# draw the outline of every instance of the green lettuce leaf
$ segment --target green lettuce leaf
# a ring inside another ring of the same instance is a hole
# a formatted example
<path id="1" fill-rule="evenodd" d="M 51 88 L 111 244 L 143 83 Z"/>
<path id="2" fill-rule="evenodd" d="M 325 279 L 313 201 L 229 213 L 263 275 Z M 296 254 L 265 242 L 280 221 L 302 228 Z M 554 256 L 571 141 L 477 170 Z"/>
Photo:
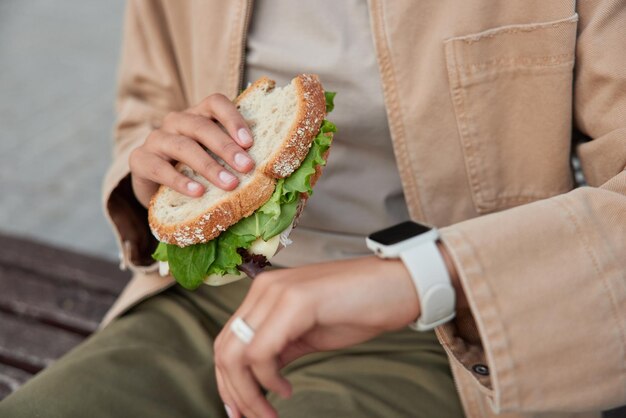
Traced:
<path id="1" fill-rule="evenodd" d="M 212 274 L 238 274 L 237 266 L 242 263 L 242 259 L 236 249 L 241 248 L 247 249 L 256 239 L 261 238 L 266 241 L 281 233 L 291 224 L 296 213 L 301 192 L 312 196 L 313 191 L 310 183 L 311 177 L 316 172 L 316 167 L 325 165 L 324 155 L 330 146 L 332 139 L 331 133 L 336 132 L 336 125 L 324 119 L 317 135 L 314 140 L 308 153 L 300 167 L 290 176 L 277 182 L 274 192 L 268 201 L 251 215 L 241 220 L 211 241 L 182 248 L 175 245 L 160 243 L 153 255 L 154 260 L 168 261 L 171 273 L 182 286 L 188 289 L 198 288 L 206 276 Z M 335 93 L 325 91 L 327 113 L 334 109 L 333 101 Z"/>
<path id="2" fill-rule="evenodd" d="M 331 113 L 334 109 L 334 97 L 336 96 L 336 92 L 325 91 L 326 109 L 326 113 Z"/>
<path id="3" fill-rule="evenodd" d="M 159 243 L 155 251 L 152 255 L 152 258 L 158 261 L 160 261 L 164 262 L 168 261 L 167 252 L 167 244 L 163 242 L 159 242 Z"/>
<path id="4" fill-rule="evenodd" d="M 175 245 L 167 245 L 167 257 L 171 273 L 177 280 L 180 285 L 188 289 L 193 290 L 200 286 L 209 268 L 216 259 L 216 250 L 217 244 L 214 240 L 206 243 L 198 244 L 182 248 Z"/>
<path id="5" fill-rule="evenodd" d="M 324 166 L 326 162 L 323 157 L 325 152 L 329 149 L 332 138 L 328 133 L 337 131 L 335 125 L 328 121 L 324 120 L 321 126 L 320 131 L 314 140 L 310 149 L 301 166 L 284 181 L 283 189 L 283 193 L 286 197 L 286 202 L 290 202 L 297 199 L 300 193 L 307 193 L 312 196 L 313 191 L 309 181 L 315 172 L 317 166 Z"/>
<path id="6" fill-rule="evenodd" d="M 299 202 L 299 200 L 295 200 L 295 201 L 283 204 L 281 207 L 281 213 L 279 217 L 270 219 L 264 226 L 261 238 L 266 241 L 283 232 L 291 224 L 296 213 Z"/>
<path id="7" fill-rule="evenodd" d="M 283 185 L 285 181 L 283 178 L 277 181 L 275 189 L 272 195 L 268 201 L 256 211 L 270 216 L 274 218 L 279 217 L 281 213 L 281 207 L 283 192 Z"/>
<path id="8" fill-rule="evenodd" d="M 239 248 L 249 248 L 253 241 L 258 238 L 254 235 L 247 234 L 243 235 L 238 235 L 228 230 L 211 242 L 216 242 L 217 255 L 214 261 L 207 269 L 203 277 L 205 277 L 210 274 L 216 274 L 221 275 L 228 274 L 238 274 L 237 266 L 242 263 L 242 259 L 236 250 Z"/>

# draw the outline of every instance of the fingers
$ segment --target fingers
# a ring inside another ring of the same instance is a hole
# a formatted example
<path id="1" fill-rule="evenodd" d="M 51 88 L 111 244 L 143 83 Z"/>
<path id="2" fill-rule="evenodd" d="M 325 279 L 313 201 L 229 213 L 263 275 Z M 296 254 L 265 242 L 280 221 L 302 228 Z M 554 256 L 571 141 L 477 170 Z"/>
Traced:
<path id="1" fill-rule="evenodd" d="M 241 357 L 241 361 L 250 368 L 254 377 L 259 384 L 266 389 L 275 392 L 285 399 L 291 396 L 291 384 L 279 373 L 280 367 L 279 356 L 282 346 L 274 351 L 258 351 L 257 346 L 251 342 L 249 345 L 245 345 Z M 250 325 L 253 329 L 259 327 L 264 328 L 271 325 L 266 325 L 266 318 L 270 315 L 270 311 L 275 307 L 275 303 L 272 302 L 256 305 L 254 313 L 250 315 Z M 269 301 L 280 300 L 280 292 L 274 287 L 266 291 L 265 295 Z M 240 309 L 242 313 L 243 317 L 247 317 L 244 310 Z M 232 343 L 239 345 L 237 340 Z"/>
<path id="2" fill-rule="evenodd" d="M 251 289 L 250 302 L 245 301 L 238 311 L 242 317 L 248 318 L 252 327 L 256 329 L 254 337 L 243 353 L 245 363 L 249 365 L 259 383 L 267 389 L 277 393 L 284 398 L 288 398 L 291 394 L 291 384 L 278 372 L 283 364 L 281 360 L 282 353 L 287 349 L 315 324 L 313 316 L 307 313 L 306 297 L 301 291 L 288 285 L 283 281 L 274 276 L 267 275 L 264 280 L 257 283 Z"/>
<path id="3" fill-rule="evenodd" d="M 238 111 L 236 105 L 220 93 L 209 96 L 197 105 L 182 112 L 172 112 L 163 119 L 161 127 L 150 134 L 141 146 L 132 152 L 129 162 L 131 169 L 133 190 L 138 199 L 146 207 L 159 184 L 164 184 L 185 195 L 192 197 L 199 197 L 206 191 L 201 184 L 191 181 L 171 167 L 172 161 L 179 161 L 187 165 L 215 185 L 225 190 L 233 190 L 240 181 L 212 157 L 217 156 L 236 171 L 246 173 L 253 169 L 255 164 L 246 151 L 253 143 L 251 132 L 242 116 Z M 204 148 L 208 149 L 214 156 L 206 152 Z"/>
<path id="4" fill-rule="evenodd" d="M 235 403 L 237 409 L 247 417 L 271 417 L 276 416 L 274 411 L 261 392 L 261 387 L 274 391 L 285 398 L 291 394 L 291 384 L 279 374 L 277 355 L 267 363 L 263 360 L 259 363 L 249 350 L 249 345 L 243 343 L 230 329 L 232 322 L 243 313 L 242 308 L 250 303 L 251 296 L 262 292 L 256 289 L 250 291 L 244 302 L 236 314 L 228 321 L 215 341 L 215 357 L 216 367 L 219 371 L 218 385 L 220 380 L 222 389 L 220 393 L 225 403 Z M 257 317 L 266 316 L 273 303 L 268 299 L 274 299 L 276 295 L 266 295 L 269 303 L 257 304 Z M 248 324 L 253 328 L 260 323 L 253 319 Z"/>
<path id="5" fill-rule="evenodd" d="M 225 190 L 232 190 L 238 183 L 238 179 L 214 159 L 195 141 L 185 136 L 175 135 L 164 135 L 169 138 L 165 138 L 155 145 L 156 151 L 162 155 L 174 160 L 183 162 L 210 182 Z"/>
<path id="6" fill-rule="evenodd" d="M 137 189 L 143 186 L 147 188 L 153 183 L 164 184 L 182 194 L 192 197 L 196 197 L 201 196 L 204 191 L 203 186 L 177 171 L 172 165 L 155 154 L 138 149 L 133 152 L 129 161 L 130 167 L 133 174 L 133 185 L 138 198 L 143 202 L 143 196 L 140 196 Z"/>
<path id="7" fill-rule="evenodd" d="M 246 355 L 254 370 L 264 370 L 268 380 L 263 384 L 284 389 L 285 382 L 265 370 L 272 368 L 278 374 L 280 364 L 279 357 L 290 345 L 291 341 L 296 341 L 315 326 L 315 317 L 308 309 L 305 295 L 298 293 L 302 291 L 291 288 L 282 292 L 278 300 L 274 302 L 274 306 L 265 317 L 256 331 L 253 339 L 246 349 Z M 280 390 L 276 393 L 283 394 Z"/>
<path id="8" fill-rule="evenodd" d="M 255 358 L 254 353 L 250 358 L 250 353 L 248 353 L 248 361 L 254 377 L 265 389 L 276 393 L 283 398 L 286 399 L 290 397 L 292 392 L 292 387 L 288 380 L 283 377 L 279 372 L 280 368 L 279 359 L 275 356 L 269 358 L 261 357 Z"/>
<path id="9" fill-rule="evenodd" d="M 218 366 L 216 369 L 216 378 L 218 387 L 218 391 L 223 402 L 229 418 L 240 418 L 241 416 L 237 407 L 237 404 L 234 399 L 230 394 L 230 392 L 227 388 L 222 376 L 222 373 Z"/>
<path id="10" fill-rule="evenodd" d="M 218 337 L 215 345 L 216 359 L 227 394 L 225 396 L 233 399 L 245 416 L 270 416 L 269 404 L 260 393 L 260 386 L 285 398 L 291 397 L 292 385 L 280 374 L 282 352 L 289 346 L 290 342 L 295 340 L 314 326 L 314 316 L 307 312 L 308 303 L 303 303 L 302 294 L 276 280 L 272 275 L 253 286 L 242 306 L 226 325 Z M 230 325 L 235 317 L 242 317 L 255 330 L 255 335 L 249 344 L 243 343 L 230 329 Z"/>
<path id="11" fill-rule="evenodd" d="M 167 131 L 197 140 L 200 143 L 223 160 L 234 169 L 243 173 L 250 171 L 254 166 L 254 162 L 243 148 L 242 148 L 214 122 L 206 117 L 190 113 L 183 112 L 181 113 L 173 113 L 167 116 L 164 120 L 163 128 Z"/>
<path id="12" fill-rule="evenodd" d="M 230 369 L 229 378 L 227 381 L 227 385 L 231 384 L 230 388 L 237 404 L 244 416 L 249 417 L 277 418 L 279 416 L 263 394 L 258 384 L 249 369 L 244 367 L 236 367 Z"/>
<path id="13" fill-rule="evenodd" d="M 237 109 L 236 105 L 225 96 L 221 94 L 213 94 L 206 98 L 196 106 L 189 110 L 193 113 L 218 120 L 226 129 L 229 135 L 240 145 L 244 148 L 249 148 L 253 142 L 249 128 L 243 117 Z"/>
<path id="14" fill-rule="evenodd" d="M 247 366 L 241 360 L 245 345 L 231 333 L 223 332 L 216 341 L 216 353 L 215 357 L 218 386 L 222 400 L 228 405 L 235 416 L 240 412 L 245 416 L 250 418 L 259 417 L 278 417 L 276 413 L 263 394 L 256 380 Z M 218 344 L 228 347 L 228 351 L 218 350 Z"/>

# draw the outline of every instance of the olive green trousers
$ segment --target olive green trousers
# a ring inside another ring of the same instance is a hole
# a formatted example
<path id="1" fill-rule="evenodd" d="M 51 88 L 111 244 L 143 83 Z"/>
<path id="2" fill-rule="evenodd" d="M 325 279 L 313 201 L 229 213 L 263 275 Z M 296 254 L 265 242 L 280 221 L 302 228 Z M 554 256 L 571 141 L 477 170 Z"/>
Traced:
<path id="1" fill-rule="evenodd" d="M 213 342 L 223 325 L 242 301 L 250 282 L 246 280 L 217 288 L 202 286 L 197 292 L 189 292 L 179 287 L 174 287 L 141 303 L 80 345 L 0 403 L 0 417 L 7 418 L 86 418 L 110 417 L 159 418 L 227 417 L 216 387 L 213 359 Z M 284 400 L 272 394 L 267 396 L 282 417 L 414 417 L 433 418 L 464 417 L 445 354 L 433 333 L 419 333 L 408 329 L 383 335 L 376 339 L 349 349 L 305 356 L 282 370 L 295 389 L 290 399 Z"/>

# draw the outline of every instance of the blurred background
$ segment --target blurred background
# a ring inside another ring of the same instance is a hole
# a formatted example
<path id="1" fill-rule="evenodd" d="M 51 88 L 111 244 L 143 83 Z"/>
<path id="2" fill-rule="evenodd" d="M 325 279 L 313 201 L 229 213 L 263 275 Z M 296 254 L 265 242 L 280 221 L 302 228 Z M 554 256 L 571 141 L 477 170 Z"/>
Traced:
<path id="1" fill-rule="evenodd" d="M 121 36 L 124 0 L 97 1 L 93 0 L 1 0 L 0 8 L 0 232 L 22 236 L 65 248 L 113 260 L 117 260 L 117 252 L 112 233 L 103 215 L 100 194 L 102 178 L 110 161 L 116 74 Z"/>

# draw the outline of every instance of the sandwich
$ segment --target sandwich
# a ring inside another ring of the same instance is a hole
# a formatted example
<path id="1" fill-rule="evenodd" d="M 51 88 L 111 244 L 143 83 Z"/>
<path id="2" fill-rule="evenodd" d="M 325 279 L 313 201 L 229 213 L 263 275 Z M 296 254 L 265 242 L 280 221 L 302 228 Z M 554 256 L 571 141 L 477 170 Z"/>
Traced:
<path id="1" fill-rule="evenodd" d="M 316 75 L 303 74 L 297 76 L 285 87 L 276 87 L 274 81 L 264 77 L 253 83 L 236 98 L 235 104 L 251 129 L 254 143 L 247 151 L 256 164 L 250 173 L 243 174 L 235 172 L 213 154 L 215 159 L 239 179 L 239 186 L 231 191 L 225 191 L 211 184 L 185 164 L 177 163 L 176 169 L 206 187 L 204 195 L 198 198 L 188 197 L 162 185 L 151 200 L 148 211 L 148 219 L 152 234 L 160 241 L 152 257 L 159 262 L 161 274 L 171 274 L 179 284 L 188 289 L 195 289 L 202 284 L 222 285 L 248 276 L 252 278 L 266 267 L 273 256 L 282 248 L 291 243 L 288 237 L 298 218 L 325 164 L 336 127 L 324 117 L 333 109 L 334 92 L 325 92 Z"/>

